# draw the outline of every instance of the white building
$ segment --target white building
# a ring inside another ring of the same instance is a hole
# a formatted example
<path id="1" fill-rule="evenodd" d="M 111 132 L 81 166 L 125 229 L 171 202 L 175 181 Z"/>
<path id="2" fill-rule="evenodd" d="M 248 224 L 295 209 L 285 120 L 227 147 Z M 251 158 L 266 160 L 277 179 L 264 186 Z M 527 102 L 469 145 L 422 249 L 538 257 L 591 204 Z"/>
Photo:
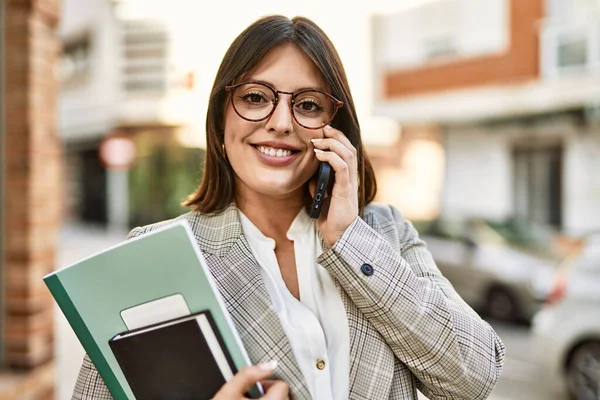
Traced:
<path id="1" fill-rule="evenodd" d="M 569 234 L 580 235 L 600 228 L 600 4 L 591 0 L 439 0 L 402 12 L 375 17 L 376 112 L 399 121 L 404 127 L 437 126 L 444 147 L 446 160 L 444 189 L 441 198 L 441 213 L 450 216 L 480 216 L 492 219 L 518 217 L 557 227 Z"/>

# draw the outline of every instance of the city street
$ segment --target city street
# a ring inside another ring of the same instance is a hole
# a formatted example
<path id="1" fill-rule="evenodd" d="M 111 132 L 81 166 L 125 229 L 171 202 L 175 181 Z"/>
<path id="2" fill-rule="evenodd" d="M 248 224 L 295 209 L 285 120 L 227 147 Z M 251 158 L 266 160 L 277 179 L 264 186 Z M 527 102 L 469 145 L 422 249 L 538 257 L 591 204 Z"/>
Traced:
<path id="1" fill-rule="evenodd" d="M 502 377 L 489 399 L 494 400 L 567 400 L 559 382 L 544 376 L 536 367 L 533 357 L 533 348 L 529 331 L 527 327 L 509 325 L 497 323 L 492 324 L 507 347 L 507 357 Z M 100 229 L 70 225 L 66 225 L 62 230 L 57 263 L 57 267 L 63 267 L 118 243 L 126 237 L 126 232 L 119 232 L 107 233 Z M 56 307 L 56 349 L 57 371 L 57 399 L 70 399 L 83 354 L 83 350 L 61 312 Z"/>
<path id="2" fill-rule="evenodd" d="M 492 323 L 492 325 L 503 341 L 507 349 L 507 356 L 502 377 L 493 392 L 489 400 L 567 400 L 568 398 L 560 382 L 543 374 L 536 366 L 533 356 L 533 344 L 528 327 L 510 325 L 498 323 Z"/>

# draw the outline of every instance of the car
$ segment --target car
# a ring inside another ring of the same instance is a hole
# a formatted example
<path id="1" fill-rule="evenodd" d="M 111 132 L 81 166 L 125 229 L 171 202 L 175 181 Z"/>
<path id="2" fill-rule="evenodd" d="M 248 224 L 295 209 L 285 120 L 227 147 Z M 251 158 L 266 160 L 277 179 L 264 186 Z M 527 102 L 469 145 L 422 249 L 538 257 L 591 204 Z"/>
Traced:
<path id="1" fill-rule="evenodd" d="M 600 400 L 600 235 L 589 237 L 580 254 L 567 261 L 567 266 L 557 278 L 553 289 L 546 304 L 533 318 L 532 327 L 533 338 L 536 348 L 537 362 L 548 377 L 561 379 L 574 400 Z"/>
<path id="2" fill-rule="evenodd" d="M 479 218 L 452 219 L 439 218 L 432 221 L 418 221 L 413 223 L 421 237 L 426 243 L 443 275 L 451 282 L 462 298 L 478 312 L 491 318 L 503 321 L 519 323 L 529 323 L 532 317 L 541 307 L 550 291 L 560 264 L 560 257 L 546 250 L 549 246 L 551 234 L 537 235 L 537 239 L 533 241 L 534 235 L 529 235 L 529 241 L 522 240 L 518 241 L 514 237 L 527 237 L 522 233 L 517 235 L 509 223 L 492 222 Z"/>

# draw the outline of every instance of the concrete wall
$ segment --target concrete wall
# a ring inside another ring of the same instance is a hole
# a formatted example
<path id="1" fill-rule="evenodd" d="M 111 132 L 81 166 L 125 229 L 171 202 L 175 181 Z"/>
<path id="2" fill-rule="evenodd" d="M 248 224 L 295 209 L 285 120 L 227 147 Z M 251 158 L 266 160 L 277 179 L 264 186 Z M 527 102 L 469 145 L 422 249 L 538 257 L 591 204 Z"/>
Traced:
<path id="1" fill-rule="evenodd" d="M 450 216 L 482 216 L 501 219 L 510 215 L 512 210 L 510 154 L 507 137 L 499 134 L 492 134 L 484 129 L 473 127 L 456 127 L 448 130 L 445 137 L 446 155 L 446 176 L 442 212 Z"/>

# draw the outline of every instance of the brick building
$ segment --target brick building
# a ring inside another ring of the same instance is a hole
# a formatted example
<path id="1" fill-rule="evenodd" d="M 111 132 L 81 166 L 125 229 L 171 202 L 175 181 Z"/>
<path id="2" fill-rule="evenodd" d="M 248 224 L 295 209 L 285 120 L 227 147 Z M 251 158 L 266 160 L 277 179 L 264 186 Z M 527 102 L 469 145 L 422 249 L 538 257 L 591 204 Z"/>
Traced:
<path id="1" fill-rule="evenodd" d="M 2 10 L 2 59 L 3 81 L 2 89 L 1 169 L 2 199 L 1 203 L 2 225 L 0 255 L 0 267 L 2 274 L 2 320 L 0 342 L 1 359 L 0 386 L 0 399 L 50 399 L 54 397 L 53 334 L 53 301 L 42 280 L 43 276 L 54 269 L 55 251 L 60 218 L 61 168 L 61 152 L 56 130 L 55 112 L 58 87 L 54 72 L 59 50 L 59 44 L 55 32 L 60 13 L 59 0 L 7 0 L 0 3 Z"/>

